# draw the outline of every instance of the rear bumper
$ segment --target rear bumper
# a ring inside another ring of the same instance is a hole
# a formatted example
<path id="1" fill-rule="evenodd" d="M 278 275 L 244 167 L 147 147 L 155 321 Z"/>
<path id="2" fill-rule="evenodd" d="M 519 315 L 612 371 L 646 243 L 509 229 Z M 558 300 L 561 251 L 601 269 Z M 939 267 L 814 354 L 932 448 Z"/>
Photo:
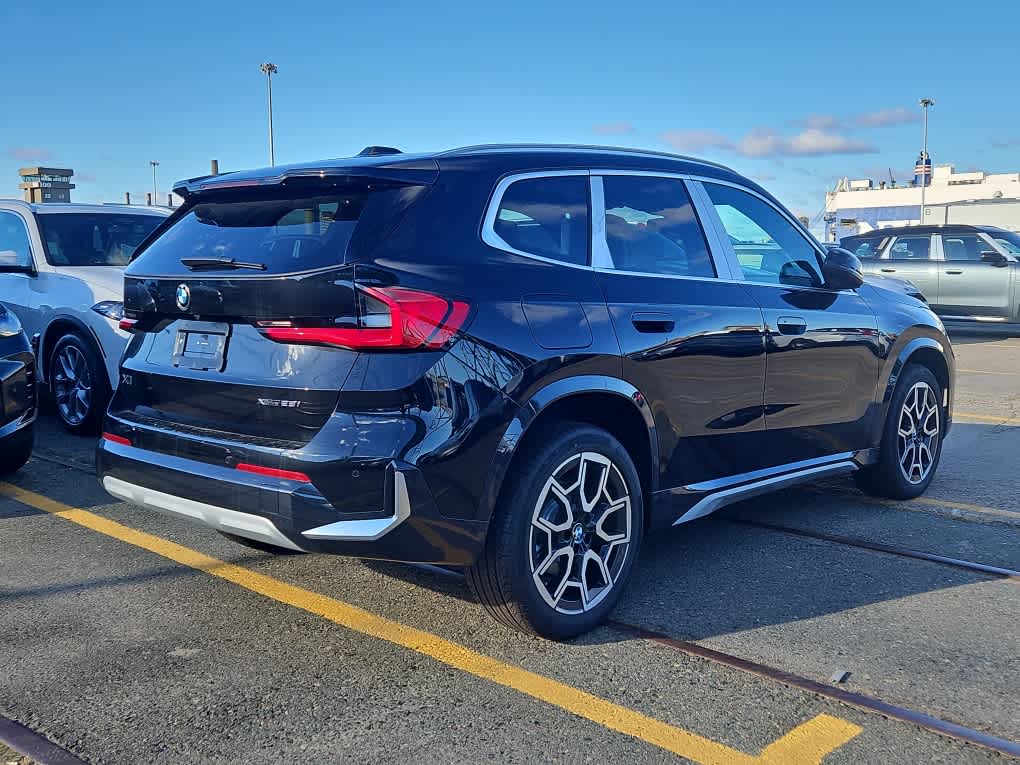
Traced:
<path id="1" fill-rule="evenodd" d="M 290 549 L 390 560 L 451 565 L 471 565 L 479 554 L 487 526 L 483 523 L 453 519 L 441 514 L 423 477 L 414 465 L 390 459 L 384 471 L 384 507 L 363 508 L 355 517 L 337 510 L 309 483 L 238 471 L 231 468 L 102 440 L 97 448 L 96 461 L 100 482 L 112 496 L 150 509 L 203 524 L 217 530 Z"/>

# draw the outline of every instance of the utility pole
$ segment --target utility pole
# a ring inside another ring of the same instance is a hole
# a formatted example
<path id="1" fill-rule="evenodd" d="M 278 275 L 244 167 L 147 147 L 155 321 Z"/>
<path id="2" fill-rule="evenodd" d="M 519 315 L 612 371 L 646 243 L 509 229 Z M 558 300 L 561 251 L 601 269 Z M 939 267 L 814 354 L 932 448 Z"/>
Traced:
<path id="1" fill-rule="evenodd" d="M 160 165 L 159 161 L 155 160 L 150 160 L 150 164 L 152 167 L 153 185 L 152 198 L 154 203 L 158 203 L 157 185 L 156 178 L 156 168 Z"/>
<path id="2" fill-rule="evenodd" d="M 928 141 L 928 114 L 929 108 L 935 104 L 934 98 L 921 98 L 919 103 L 923 110 L 923 134 L 922 165 L 921 202 L 920 223 L 924 225 L 924 212 L 926 187 L 930 178 L 930 173 L 931 169 L 928 164 L 927 139 Z"/>
<path id="3" fill-rule="evenodd" d="M 272 63 L 267 62 L 260 65 L 260 71 L 267 76 L 268 110 L 269 142 L 270 165 L 275 166 L 273 124 L 272 88 L 271 83 L 272 75 L 278 73 L 278 67 Z"/>

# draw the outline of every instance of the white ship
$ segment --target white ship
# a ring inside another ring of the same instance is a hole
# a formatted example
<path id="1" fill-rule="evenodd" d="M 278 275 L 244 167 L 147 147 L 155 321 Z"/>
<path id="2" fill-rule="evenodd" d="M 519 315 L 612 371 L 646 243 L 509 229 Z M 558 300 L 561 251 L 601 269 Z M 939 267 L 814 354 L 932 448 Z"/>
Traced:
<path id="1" fill-rule="evenodd" d="M 876 183 L 871 179 L 841 179 L 833 190 L 826 193 L 823 238 L 827 241 L 837 241 L 842 237 L 886 227 L 909 225 L 959 223 L 997 226 L 1020 233 L 1020 173 L 956 172 L 953 165 L 940 165 L 932 168 L 931 160 L 922 156 L 917 161 L 913 181 L 899 185 L 892 179 Z M 922 186 L 924 182 L 924 207 L 922 216 Z"/>

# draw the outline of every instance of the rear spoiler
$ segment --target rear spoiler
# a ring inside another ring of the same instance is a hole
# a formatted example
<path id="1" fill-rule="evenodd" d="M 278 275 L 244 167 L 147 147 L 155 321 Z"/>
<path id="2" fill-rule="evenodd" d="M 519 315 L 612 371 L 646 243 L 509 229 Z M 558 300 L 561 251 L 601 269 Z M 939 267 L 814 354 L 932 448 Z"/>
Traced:
<path id="1" fill-rule="evenodd" d="M 359 164 L 343 160 L 334 165 L 323 165 L 319 167 L 305 165 L 294 167 L 280 168 L 278 173 L 267 167 L 267 173 L 263 176 L 261 171 L 249 171 L 210 176 L 202 176 L 178 182 L 173 186 L 173 192 L 186 200 L 201 193 L 238 188 L 264 187 L 284 184 L 289 181 L 300 179 L 320 179 L 359 178 L 419 185 L 433 185 L 438 177 L 440 165 L 433 159 L 398 159 L 389 164 Z"/>

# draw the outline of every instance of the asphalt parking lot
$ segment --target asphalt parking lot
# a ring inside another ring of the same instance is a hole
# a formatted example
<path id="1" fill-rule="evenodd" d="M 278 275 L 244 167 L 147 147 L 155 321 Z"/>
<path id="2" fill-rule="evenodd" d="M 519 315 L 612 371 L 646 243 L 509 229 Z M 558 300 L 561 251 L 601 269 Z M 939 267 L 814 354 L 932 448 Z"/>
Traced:
<path id="1" fill-rule="evenodd" d="M 954 336 L 958 363 L 957 418 L 928 496 L 902 505 L 867 500 L 845 479 L 749 501 L 714 516 L 647 539 L 635 578 L 610 624 L 572 643 L 556 644 L 511 633 L 486 617 L 459 577 L 438 570 L 313 555 L 275 557 L 243 548 L 206 530 L 111 500 L 91 474 L 93 441 L 67 436 L 49 416 L 41 420 L 37 456 L 0 490 L 0 711 L 10 732 L 14 720 L 87 762 L 475 762 L 688 761 L 702 763 L 1001 763 L 1020 753 L 1020 642 L 1016 628 L 1020 605 L 1020 337 Z"/>

